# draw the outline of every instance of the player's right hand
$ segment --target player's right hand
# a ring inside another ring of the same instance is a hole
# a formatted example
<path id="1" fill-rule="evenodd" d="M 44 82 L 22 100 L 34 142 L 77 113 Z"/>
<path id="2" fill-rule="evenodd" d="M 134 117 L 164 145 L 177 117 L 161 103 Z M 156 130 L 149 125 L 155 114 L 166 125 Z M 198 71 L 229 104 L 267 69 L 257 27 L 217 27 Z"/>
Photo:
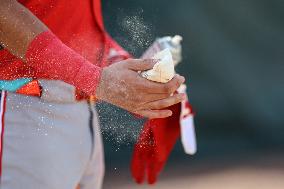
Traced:
<path id="1" fill-rule="evenodd" d="M 152 119 L 157 118 L 162 118 L 171 116 L 173 113 L 165 108 L 180 102 L 185 98 L 184 94 L 173 94 L 185 80 L 183 76 L 176 75 L 172 80 L 165 84 L 150 81 L 142 77 L 137 72 L 152 69 L 157 60 L 148 59 L 146 60 L 140 59 L 127 59 L 104 68 L 101 75 L 101 79 L 96 91 L 96 98 L 107 102 L 127 110 L 138 115 Z"/>

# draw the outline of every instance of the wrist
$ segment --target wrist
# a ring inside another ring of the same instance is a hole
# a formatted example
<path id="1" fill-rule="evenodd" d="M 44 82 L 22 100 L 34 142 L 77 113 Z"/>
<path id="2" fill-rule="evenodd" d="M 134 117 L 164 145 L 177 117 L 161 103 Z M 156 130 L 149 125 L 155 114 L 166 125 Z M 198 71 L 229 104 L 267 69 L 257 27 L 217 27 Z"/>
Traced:
<path id="1" fill-rule="evenodd" d="M 30 66 L 35 70 L 34 76 L 37 78 L 49 79 L 54 80 L 61 80 L 65 82 L 73 85 L 80 90 L 81 90 L 89 95 L 95 94 L 96 87 L 99 81 L 101 73 L 101 68 L 94 65 L 85 59 L 84 58 L 61 42 L 52 32 L 47 31 L 38 35 L 30 44 L 26 53 L 26 63 Z"/>
<path id="2" fill-rule="evenodd" d="M 104 80 L 105 71 L 107 67 L 105 67 L 101 69 L 100 77 L 98 81 L 97 87 L 95 93 L 95 98 L 99 100 L 104 100 L 103 97 L 105 97 L 104 90 L 103 91 L 104 82 L 105 78 Z"/>
<path id="3" fill-rule="evenodd" d="M 88 62 L 85 62 L 81 67 L 77 74 L 75 76 L 73 80 L 72 85 L 77 86 L 78 89 L 84 91 L 86 94 L 91 95 L 95 95 L 96 97 L 96 92 L 100 82 L 102 73 L 102 68 L 96 66 Z"/>

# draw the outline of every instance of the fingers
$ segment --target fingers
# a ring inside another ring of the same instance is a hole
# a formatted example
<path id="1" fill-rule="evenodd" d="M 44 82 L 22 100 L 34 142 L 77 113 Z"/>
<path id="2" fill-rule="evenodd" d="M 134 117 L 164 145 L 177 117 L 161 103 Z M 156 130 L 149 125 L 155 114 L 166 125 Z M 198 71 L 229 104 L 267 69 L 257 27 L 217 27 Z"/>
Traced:
<path id="1" fill-rule="evenodd" d="M 171 95 L 167 94 L 146 94 L 142 96 L 144 97 L 143 98 L 145 101 L 147 103 L 159 100 L 165 99 L 169 97 Z"/>
<path id="2" fill-rule="evenodd" d="M 126 64 L 128 68 L 134 71 L 143 71 L 148 70 L 153 68 L 153 66 L 160 60 L 148 59 L 127 59 L 127 64 Z"/>
<path id="3" fill-rule="evenodd" d="M 163 118 L 170 117 L 172 115 L 172 111 L 170 110 L 140 110 L 133 112 L 144 117 L 151 119 Z"/>
<path id="4" fill-rule="evenodd" d="M 140 110 L 135 111 L 134 113 L 144 117 L 146 117 L 150 119 L 160 118 L 164 118 L 168 117 L 172 115 L 172 111 L 170 110 L 159 110 L 161 109 L 169 107 L 182 101 L 186 98 L 185 94 L 176 94 L 167 98 L 151 102 L 148 103 L 143 105 Z"/>
<path id="5" fill-rule="evenodd" d="M 180 86 L 183 82 L 184 84 L 185 79 L 184 77 L 177 74 L 172 80 L 165 84 L 158 83 L 150 81 L 144 81 L 144 85 L 143 83 L 142 86 L 144 88 L 143 92 L 144 91 L 148 93 L 156 93 L 171 94 L 175 92 Z"/>
<path id="6" fill-rule="evenodd" d="M 157 110 L 172 106 L 173 105 L 179 103 L 185 99 L 185 94 L 176 94 L 174 95 L 164 99 L 151 102 L 143 105 L 143 109 L 152 109 Z"/>
<path id="7" fill-rule="evenodd" d="M 164 88 L 161 90 L 165 93 L 171 94 L 175 92 L 180 86 L 181 84 L 185 82 L 185 78 L 184 77 L 177 74 L 172 80 L 165 84 Z"/>

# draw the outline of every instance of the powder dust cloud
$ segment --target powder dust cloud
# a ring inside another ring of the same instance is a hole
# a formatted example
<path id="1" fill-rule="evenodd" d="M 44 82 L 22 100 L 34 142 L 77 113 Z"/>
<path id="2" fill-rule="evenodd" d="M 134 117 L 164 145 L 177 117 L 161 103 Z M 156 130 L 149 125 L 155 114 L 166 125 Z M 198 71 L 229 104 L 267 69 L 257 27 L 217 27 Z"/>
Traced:
<path id="1" fill-rule="evenodd" d="M 129 51 L 132 55 L 136 56 L 142 53 L 142 51 L 146 49 L 151 45 L 155 38 L 155 29 L 152 24 L 145 21 L 144 16 L 143 18 L 144 11 L 140 8 L 141 9 L 137 9 L 134 11 L 129 13 L 129 12 L 125 13 L 123 9 L 118 9 L 117 14 L 118 15 L 116 19 L 116 26 L 119 28 L 114 30 L 114 38 L 118 41 L 119 41 L 121 45 Z"/>
<path id="2" fill-rule="evenodd" d="M 96 107 L 98 112 L 101 125 L 101 131 L 104 136 L 105 139 L 111 142 L 116 146 L 119 148 L 122 145 L 130 145 L 134 143 L 137 139 L 142 128 L 144 121 L 143 119 L 138 119 L 136 118 L 128 112 L 124 110 L 110 104 L 103 102 L 97 102 Z"/>
<path id="3" fill-rule="evenodd" d="M 104 138 L 112 143 L 116 146 L 118 151 L 121 145 L 132 145 L 137 139 L 142 129 L 145 120 L 135 118 L 133 115 L 126 111 L 110 104 L 104 102 L 100 102 L 96 104 L 101 124 L 101 130 L 104 136 Z M 146 49 L 151 45 L 154 40 L 154 28 L 151 24 L 146 22 L 143 17 L 143 9 L 139 9 L 134 12 L 130 13 L 125 13 L 122 9 L 118 9 L 118 15 L 115 21 L 115 25 L 118 29 L 114 33 L 114 38 L 126 49 L 128 49 L 130 54 L 135 55 L 141 54 L 142 51 Z"/>

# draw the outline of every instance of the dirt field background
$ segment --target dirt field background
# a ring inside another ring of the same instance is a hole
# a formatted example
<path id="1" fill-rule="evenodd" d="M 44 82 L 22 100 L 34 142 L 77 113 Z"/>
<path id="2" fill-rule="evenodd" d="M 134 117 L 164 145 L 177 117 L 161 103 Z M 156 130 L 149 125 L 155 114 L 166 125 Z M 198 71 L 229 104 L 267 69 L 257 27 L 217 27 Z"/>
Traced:
<path id="1" fill-rule="evenodd" d="M 178 163 L 173 163 L 169 162 L 169 166 L 166 167 L 157 184 L 153 186 L 145 185 L 136 185 L 131 179 L 127 166 L 110 170 L 107 173 L 104 188 L 107 189 L 129 189 L 127 188 L 136 189 L 177 189 L 284 189 L 284 164 L 282 155 L 256 154 L 250 157 L 232 158 L 231 157 L 204 162 L 190 163 L 182 160 Z"/>

